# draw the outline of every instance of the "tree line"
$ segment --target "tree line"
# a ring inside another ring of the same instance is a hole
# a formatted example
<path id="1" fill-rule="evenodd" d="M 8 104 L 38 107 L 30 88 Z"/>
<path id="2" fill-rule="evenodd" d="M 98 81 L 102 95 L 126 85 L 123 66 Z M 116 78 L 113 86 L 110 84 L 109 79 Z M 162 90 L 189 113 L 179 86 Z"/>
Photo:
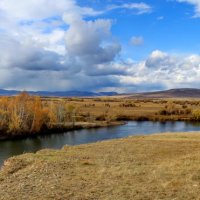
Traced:
<path id="1" fill-rule="evenodd" d="M 42 101 L 39 96 L 30 96 L 28 93 L 24 92 L 14 97 L 4 97 L 0 98 L 0 133 L 22 134 L 25 133 L 35 133 L 39 132 L 43 129 L 47 128 L 49 129 L 56 124 L 62 124 L 68 122 L 73 122 L 74 115 L 77 109 L 72 105 L 68 105 L 65 101 L 61 100 L 56 102 L 50 101 Z"/>

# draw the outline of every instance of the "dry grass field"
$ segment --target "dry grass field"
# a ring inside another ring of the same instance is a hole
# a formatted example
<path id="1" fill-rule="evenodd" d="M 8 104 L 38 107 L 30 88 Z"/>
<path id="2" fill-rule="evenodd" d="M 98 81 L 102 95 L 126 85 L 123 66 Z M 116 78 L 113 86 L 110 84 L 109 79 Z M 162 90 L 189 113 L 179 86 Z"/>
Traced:
<path id="1" fill-rule="evenodd" d="M 31 96 L 24 92 L 17 96 L 13 97 L 0 97 L 0 139 L 9 139 L 33 136 L 40 134 L 48 134 L 58 132 L 62 132 L 73 129 L 84 128 L 86 123 L 88 124 L 87 128 L 96 126 L 97 127 L 107 126 L 120 123 L 119 122 L 131 120 L 142 121 L 148 120 L 153 121 L 200 121 L 200 103 L 199 99 L 188 99 L 184 98 L 180 99 L 146 99 L 139 99 L 126 97 L 76 98 L 50 98 Z"/>
<path id="2" fill-rule="evenodd" d="M 44 98 L 43 101 L 51 102 L 52 101 L 58 102 L 61 101 L 65 101 L 68 105 L 72 105 L 76 107 L 77 115 L 77 120 L 98 121 L 104 121 L 133 120 L 144 120 L 163 121 L 170 120 L 174 121 L 181 120 L 193 120 L 193 111 L 200 111 L 200 99 L 191 98 L 193 99 L 186 98 L 156 99 L 141 99 L 133 98 L 115 97 L 117 98 L 111 97 L 103 97 L 99 98 L 50 98 L 48 99 Z"/>
<path id="3" fill-rule="evenodd" d="M 119 97 L 83 98 L 48 98 L 33 96 L 31 96 L 24 92 L 17 96 L 13 97 L 0 97 L 0 138 L 9 138 L 21 136 L 26 136 L 40 134 L 47 132 L 49 133 L 61 130 L 68 130 L 70 124 L 74 125 L 76 123 L 82 123 L 97 124 L 101 126 L 104 124 L 110 124 L 111 122 L 133 120 L 142 121 L 146 120 L 157 121 L 176 121 L 180 120 L 185 121 L 200 121 L 200 103 L 199 99 L 139 99 Z"/>
<path id="4" fill-rule="evenodd" d="M 51 199 L 90 200 L 98 199 L 101 200 L 109 200 L 113 199 L 122 200 L 145 200 L 171 199 L 181 200 L 200 199 L 200 133 L 182 133 L 174 134 L 170 133 L 168 134 L 130 137 L 123 139 L 101 142 L 93 144 L 70 147 L 65 147 L 61 150 L 42 150 L 35 154 L 26 154 L 9 159 L 5 164 L 0 173 L 0 199 L 5 200 L 42 199 L 40 200 Z"/>

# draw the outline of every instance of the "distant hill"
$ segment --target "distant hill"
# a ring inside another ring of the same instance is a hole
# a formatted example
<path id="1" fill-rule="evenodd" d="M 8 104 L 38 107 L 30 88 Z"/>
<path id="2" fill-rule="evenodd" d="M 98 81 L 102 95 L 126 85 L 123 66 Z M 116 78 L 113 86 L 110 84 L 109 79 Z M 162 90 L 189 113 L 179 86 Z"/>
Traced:
<path id="1" fill-rule="evenodd" d="M 99 93 L 84 91 L 57 91 L 53 92 L 47 91 L 35 91 L 37 92 L 31 91 L 27 91 L 29 94 L 34 95 L 49 97 L 94 97 L 109 96 L 113 96 L 133 98 L 200 98 L 200 89 L 188 88 L 183 88 L 179 89 L 173 89 L 161 91 L 152 92 L 136 93 L 123 94 L 119 94 L 115 92 L 99 92 Z M 6 90 L 0 89 L 0 96 L 12 96 L 21 93 L 21 91 L 13 90 Z"/>
<path id="2" fill-rule="evenodd" d="M 182 88 L 180 89 L 172 89 L 163 91 L 149 92 L 141 93 L 127 94 L 127 97 L 132 98 L 200 98 L 200 89 L 188 88 Z"/>
<path id="3" fill-rule="evenodd" d="M 30 91 L 25 91 L 32 95 L 44 96 L 49 97 L 86 97 L 103 96 L 111 96 L 118 95 L 118 93 L 112 92 L 102 92 L 98 93 L 83 91 L 57 91 L 53 92 L 45 91 L 36 91 L 38 92 Z M 6 90 L 0 89 L 0 96 L 11 96 L 16 95 L 20 93 L 21 93 L 21 91 L 13 90 Z"/>

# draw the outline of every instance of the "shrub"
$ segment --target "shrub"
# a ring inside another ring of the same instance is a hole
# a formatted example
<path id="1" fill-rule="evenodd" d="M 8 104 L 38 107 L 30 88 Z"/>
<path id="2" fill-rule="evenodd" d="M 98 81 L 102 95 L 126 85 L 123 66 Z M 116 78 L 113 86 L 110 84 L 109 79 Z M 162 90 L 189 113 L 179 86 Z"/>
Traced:
<path id="1" fill-rule="evenodd" d="M 192 118 L 196 121 L 200 121 L 200 110 L 194 110 L 192 113 Z"/>

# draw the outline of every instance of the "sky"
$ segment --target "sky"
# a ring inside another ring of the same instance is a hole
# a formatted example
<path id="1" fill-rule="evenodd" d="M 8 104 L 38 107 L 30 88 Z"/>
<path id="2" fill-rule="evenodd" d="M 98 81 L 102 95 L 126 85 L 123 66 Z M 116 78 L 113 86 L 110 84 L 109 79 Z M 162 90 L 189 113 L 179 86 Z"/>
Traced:
<path id="1" fill-rule="evenodd" d="M 104 92 L 113 91 L 121 93 L 126 92 L 154 91 L 175 88 L 200 88 L 200 0 L 110 0 L 11 0 L 0 0 L 0 89 L 62 91 L 83 91 Z"/>

